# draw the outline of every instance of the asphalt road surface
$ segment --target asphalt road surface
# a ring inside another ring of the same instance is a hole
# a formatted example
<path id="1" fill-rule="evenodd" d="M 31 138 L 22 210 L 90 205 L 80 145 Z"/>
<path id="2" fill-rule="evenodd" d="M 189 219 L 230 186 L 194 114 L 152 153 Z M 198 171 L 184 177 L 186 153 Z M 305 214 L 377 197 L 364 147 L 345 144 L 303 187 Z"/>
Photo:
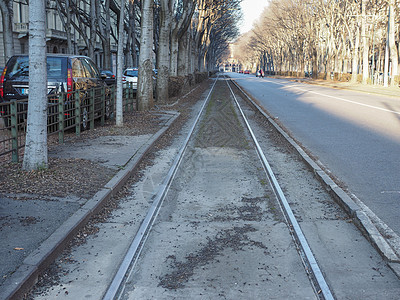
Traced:
<path id="1" fill-rule="evenodd" d="M 258 100 L 261 104 L 265 108 L 285 126 L 302 145 L 309 150 L 335 176 L 346 185 L 349 191 L 364 202 L 374 213 L 400 236 L 400 97 L 389 97 L 346 90 L 334 89 L 313 85 L 292 82 L 284 79 L 260 78 L 250 75 L 229 73 L 241 86 Z"/>

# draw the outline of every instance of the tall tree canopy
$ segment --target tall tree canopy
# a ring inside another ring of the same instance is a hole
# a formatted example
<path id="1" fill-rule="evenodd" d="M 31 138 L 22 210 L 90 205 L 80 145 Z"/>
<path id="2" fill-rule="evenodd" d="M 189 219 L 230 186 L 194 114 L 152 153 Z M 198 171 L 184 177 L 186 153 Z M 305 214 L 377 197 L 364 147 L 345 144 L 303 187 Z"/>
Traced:
<path id="1" fill-rule="evenodd" d="M 236 44 L 241 61 L 250 68 L 255 64 L 264 68 L 269 72 L 276 72 L 301 76 L 306 72 L 316 78 L 330 79 L 332 74 L 338 79 L 346 73 L 351 75 L 348 79 L 365 83 L 374 82 L 383 84 L 383 75 L 390 74 L 390 83 L 397 86 L 399 82 L 398 65 L 399 50 L 400 0 L 364 0 L 360 1 L 346 0 L 271 0 L 269 5 L 265 10 L 253 30 L 239 39 Z M 384 71 L 385 63 L 389 66 L 388 70 Z M 389 54 L 384 57 L 387 48 Z"/>

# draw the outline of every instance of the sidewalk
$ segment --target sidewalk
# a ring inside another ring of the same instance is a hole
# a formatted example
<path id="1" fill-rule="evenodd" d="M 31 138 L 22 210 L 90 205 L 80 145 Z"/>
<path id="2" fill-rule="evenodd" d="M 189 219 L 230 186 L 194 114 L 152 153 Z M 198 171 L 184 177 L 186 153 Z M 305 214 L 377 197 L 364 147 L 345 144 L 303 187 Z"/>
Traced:
<path id="1" fill-rule="evenodd" d="M 93 166 L 90 171 L 105 170 L 104 176 L 112 177 L 103 187 L 93 192 L 94 196 L 88 198 L 83 195 L 86 191 L 83 186 L 81 197 L 77 196 L 60 197 L 35 194 L 32 186 L 33 193 L 28 193 L 0 195 L 0 268 L 1 272 L 0 285 L 0 299 L 18 299 L 22 297 L 24 291 L 35 282 L 40 271 L 46 268 L 60 252 L 74 235 L 85 225 L 92 215 L 100 211 L 103 206 L 123 185 L 134 172 L 136 167 L 147 152 L 175 121 L 180 114 L 176 112 L 154 112 L 152 117 L 157 118 L 158 125 L 154 133 L 131 135 L 104 135 L 88 139 L 84 139 L 55 146 L 49 152 L 49 158 L 65 160 L 75 160 L 79 163 L 89 161 Z M 71 186 L 76 186 L 75 178 L 62 178 L 62 180 L 71 180 Z M 2 179 L 7 175 L 1 174 L 0 179 Z M 92 189 L 88 183 L 86 189 Z M 57 189 L 57 185 L 51 188 Z"/>

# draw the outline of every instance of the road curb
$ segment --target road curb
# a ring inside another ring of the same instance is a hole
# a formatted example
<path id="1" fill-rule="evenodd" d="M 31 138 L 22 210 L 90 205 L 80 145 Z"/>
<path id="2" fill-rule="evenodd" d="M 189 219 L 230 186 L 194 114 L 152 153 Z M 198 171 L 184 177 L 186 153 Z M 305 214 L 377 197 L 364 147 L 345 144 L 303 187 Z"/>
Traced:
<path id="1" fill-rule="evenodd" d="M 295 149 L 306 164 L 314 173 L 316 177 L 335 200 L 346 212 L 353 220 L 356 225 L 363 233 L 370 242 L 387 262 L 389 266 L 400 280 L 400 251 L 396 251 L 396 249 L 400 249 L 400 244 L 396 241 L 400 239 L 397 237 L 394 242 L 390 242 L 385 238 L 385 234 L 379 228 L 387 225 L 379 226 L 374 224 L 379 223 L 385 224 L 375 215 L 373 221 L 368 213 L 341 188 L 334 181 L 324 170 L 324 167 L 315 162 L 294 139 L 277 124 L 274 119 L 269 116 L 258 104 L 258 103 L 247 94 L 240 85 L 235 82 L 235 83 L 251 103 L 268 121 L 286 140 Z"/>
<path id="2" fill-rule="evenodd" d="M 0 299 L 21 299 L 37 281 L 39 276 L 57 257 L 65 248 L 79 230 L 85 226 L 91 217 L 100 211 L 106 202 L 122 188 L 147 153 L 151 150 L 153 146 L 165 133 L 179 117 L 181 113 L 168 111 L 164 113 L 171 114 L 171 117 L 158 132 L 153 135 L 137 152 L 133 154 L 122 170 L 118 171 L 112 179 L 99 191 L 71 216 L 33 252 L 24 259 L 23 263 L 4 283 L 0 292 Z"/>

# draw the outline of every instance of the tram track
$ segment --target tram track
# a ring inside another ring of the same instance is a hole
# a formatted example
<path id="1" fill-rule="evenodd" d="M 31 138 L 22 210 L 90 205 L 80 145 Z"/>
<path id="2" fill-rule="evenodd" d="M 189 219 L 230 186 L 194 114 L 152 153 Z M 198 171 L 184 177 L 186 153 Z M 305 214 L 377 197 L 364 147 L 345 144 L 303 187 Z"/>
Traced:
<path id="1" fill-rule="evenodd" d="M 327 300 L 334 299 L 331 291 L 326 281 L 307 241 L 288 202 L 284 193 L 281 188 L 279 183 L 275 176 L 273 171 L 245 115 L 239 104 L 231 87 L 228 82 L 229 88 L 242 117 L 244 120 L 251 135 L 261 162 L 273 188 L 277 197 L 281 203 L 280 208 L 286 217 L 286 221 L 295 239 L 299 246 L 300 254 L 306 270 L 310 275 L 317 294 L 321 294 L 323 298 Z"/>
<path id="2" fill-rule="evenodd" d="M 153 165 L 143 171 L 142 180 L 127 189 L 133 192 L 126 198 L 121 208 L 103 229 L 99 228 L 99 241 L 88 242 L 85 252 L 96 252 L 95 257 L 77 250 L 72 256 L 81 263 L 70 265 L 64 283 L 71 295 L 83 295 L 100 299 L 243 299 L 376 299 L 378 295 L 383 299 L 396 299 L 400 288 L 398 280 L 355 227 L 351 220 L 338 206 L 284 140 L 252 106 L 248 104 L 241 91 L 232 86 L 226 78 L 217 78 L 202 103 L 197 106 L 184 135 L 175 138 L 173 149 L 163 149 L 155 156 Z M 36 299 L 62 299 L 64 286 L 60 284 L 49 294 Z M 117 252 L 115 247 L 103 248 L 117 241 L 121 244 Z M 84 292 L 80 281 L 93 288 Z M 93 268 L 99 269 L 100 274 L 93 274 Z M 126 215 L 120 221 L 117 215 Z"/>
<path id="3" fill-rule="evenodd" d="M 116 299 L 123 288 L 124 282 L 127 278 L 128 274 L 135 265 L 138 257 L 142 249 L 143 245 L 156 218 L 165 196 L 181 162 L 189 141 L 204 109 L 217 81 L 215 81 L 194 122 L 181 148 L 176 156 L 172 165 L 164 179 L 157 193 L 153 196 L 154 201 L 146 216 L 125 257 L 103 299 Z"/>
<path id="4" fill-rule="evenodd" d="M 121 299 L 126 281 L 132 273 L 145 242 L 157 216 L 171 183 L 174 178 L 185 153 L 189 142 L 212 94 L 216 83 L 220 79 L 217 78 L 212 87 L 184 142 L 173 163 L 158 192 L 153 197 L 154 201 L 130 247 L 128 252 L 124 259 L 104 297 L 103 300 Z M 306 273 L 309 275 L 314 290 L 318 298 L 330 300 L 334 298 L 330 289 L 322 273 L 307 241 L 279 184 L 265 155 L 262 150 L 254 133 L 228 81 L 226 81 L 230 94 L 234 101 L 237 107 L 255 146 L 261 163 L 269 179 L 276 196 L 279 200 L 281 210 L 285 216 L 288 227 L 294 239 L 298 245 L 299 253 L 304 265 Z"/>

